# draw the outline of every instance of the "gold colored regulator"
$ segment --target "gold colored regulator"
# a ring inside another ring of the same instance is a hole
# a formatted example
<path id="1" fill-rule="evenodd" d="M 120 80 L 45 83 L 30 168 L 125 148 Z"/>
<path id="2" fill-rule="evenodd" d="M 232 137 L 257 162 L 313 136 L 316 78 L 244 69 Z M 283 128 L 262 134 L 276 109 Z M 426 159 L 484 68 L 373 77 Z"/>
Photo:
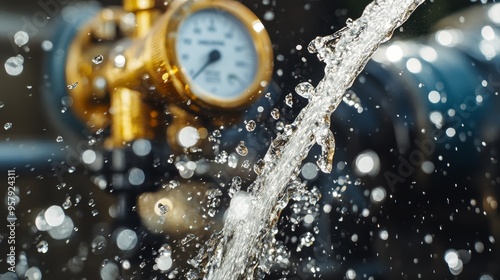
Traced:
<path id="1" fill-rule="evenodd" d="M 252 104 L 257 99 L 271 79 L 273 55 L 270 39 L 262 23 L 251 11 L 239 2 L 230 0 L 177 0 L 165 5 L 156 1 L 124 0 L 124 8 L 105 8 L 89 24 L 82 28 L 70 47 L 66 72 L 68 83 L 79 82 L 78 87 L 70 91 L 74 103 L 73 110 L 93 130 L 108 127 L 112 129 L 112 147 L 120 146 L 135 139 L 158 137 L 156 128 L 160 125 L 164 107 L 181 107 L 186 114 L 206 116 L 212 122 L 224 124 L 237 118 L 238 112 Z M 94 63 L 101 55 L 103 62 L 99 64 Z M 179 143 L 169 143 L 173 148 Z"/>
<path id="2" fill-rule="evenodd" d="M 201 139 L 207 136 L 205 127 L 227 125 L 237 121 L 244 109 L 257 100 L 270 82 L 273 65 L 272 45 L 263 24 L 249 9 L 239 2 L 231 0 L 178 0 L 172 1 L 138 0 L 123 0 L 123 7 L 105 8 L 78 32 L 68 51 L 66 70 L 66 80 L 69 85 L 78 82 L 78 86 L 68 91 L 74 103 L 72 109 L 91 131 L 110 129 L 110 137 L 103 142 L 106 149 L 115 149 L 139 139 L 164 139 L 172 150 L 179 152 L 190 146 L 198 147 L 202 145 L 198 139 L 186 145 L 180 139 L 184 128 L 189 127 L 198 131 Z M 177 190 L 170 195 L 163 190 L 141 195 L 137 203 L 142 220 L 150 220 L 154 212 L 158 216 L 165 215 L 153 207 L 161 200 L 166 207 L 175 207 L 175 200 L 182 196 Z M 156 217 L 152 223 L 146 223 L 156 231 L 175 225 L 157 223 L 163 217 Z M 174 209 L 168 215 L 176 213 L 182 217 L 182 212 Z"/>

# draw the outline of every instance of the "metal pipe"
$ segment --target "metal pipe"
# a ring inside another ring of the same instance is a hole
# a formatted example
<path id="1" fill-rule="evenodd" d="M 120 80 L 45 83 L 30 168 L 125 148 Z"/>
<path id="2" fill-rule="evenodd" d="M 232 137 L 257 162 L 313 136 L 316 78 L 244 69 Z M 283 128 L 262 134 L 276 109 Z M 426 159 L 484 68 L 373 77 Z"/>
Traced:
<path id="1" fill-rule="evenodd" d="M 11 142 L 3 142 L 0 146 L 0 169 L 17 169 L 20 171 L 30 171 L 33 169 L 40 171 L 52 170 L 52 162 L 56 162 L 61 163 L 65 161 L 68 153 L 65 148 L 65 144 L 59 143 L 54 143 L 54 141 L 13 141 Z"/>

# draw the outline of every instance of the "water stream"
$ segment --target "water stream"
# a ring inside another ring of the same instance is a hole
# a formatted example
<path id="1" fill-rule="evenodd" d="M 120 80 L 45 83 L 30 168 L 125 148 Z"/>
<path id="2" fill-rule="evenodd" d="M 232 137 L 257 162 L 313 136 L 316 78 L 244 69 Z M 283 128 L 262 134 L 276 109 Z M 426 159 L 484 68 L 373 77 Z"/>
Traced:
<path id="1" fill-rule="evenodd" d="M 342 100 L 344 94 L 357 77 L 380 44 L 390 39 L 394 30 L 401 25 L 424 0 L 376 0 L 367 6 L 360 18 L 354 21 L 348 20 L 347 26 L 335 34 L 317 38 L 311 42 L 308 48 L 310 52 L 317 53 L 318 58 L 325 63 L 325 76 L 316 87 L 306 83 L 299 84 L 296 88 L 298 94 L 308 99 L 309 103 L 300 113 L 292 124 L 288 125 L 283 132 L 274 139 L 267 153 L 256 169 L 259 176 L 247 192 L 239 192 L 233 198 L 227 213 L 223 230 L 214 236 L 192 261 L 192 265 L 201 268 L 206 275 L 206 279 L 220 280 L 225 279 L 255 279 L 258 271 L 267 272 L 269 266 L 266 262 L 264 246 L 273 235 L 273 229 L 281 211 L 288 204 L 289 194 L 304 187 L 298 178 L 301 163 L 313 145 L 318 144 L 323 148 L 317 163 L 322 172 L 330 172 L 335 148 L 333 134 L 330 130 L 330 117 Z M 201 267 L 202 259 L 209 258 L 205 265 Z"/>

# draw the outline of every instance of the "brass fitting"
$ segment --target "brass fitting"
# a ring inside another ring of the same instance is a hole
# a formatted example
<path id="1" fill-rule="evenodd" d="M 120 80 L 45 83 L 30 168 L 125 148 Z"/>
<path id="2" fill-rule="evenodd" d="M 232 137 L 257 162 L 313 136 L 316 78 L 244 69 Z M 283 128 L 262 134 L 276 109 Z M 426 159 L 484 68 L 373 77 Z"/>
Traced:
<path id="1" fill-rule="evenodd" d="M 133 141 L 140 138 L 149 139 L 153 139 L 153 127 L 149 119 L 155 116 L 148 115 L 151 111 L 150 105 L 143 101 L 142 93 L 138 91 L 133 90 L 123 87 L 118 87 L 111 94 L 111 105 L 110 110 L 112 117 L 112 132 L 113 146 L 120 146 L 125 143 Z"/>
<path id="2" fill-rule="evenodd" d="M 149 0 L 123 0 L 123 9 L 127 12 L 135 12 L 144 10 L 148 10 L 158 8 L 160 7 L 160 3 L 162 3 L 165 1 Z"/>
<path id="3" fill-rule="evenodd" d="M 78 86 L 70 91 L 74 106 L 73 110 L 93 131 L 111 126 L 111 147 L 118 147 L 128 142 L 141 138 L 164 138 L 168 135 L 176 135 L 172 131 L 165 133 L 166 128 L 161 128 L 166 121 L 165 111 L 171 109 L 176 111 L 177 116 L 182 115 L 179 119 L 192 123 L 222 125 L 236 120 L 243 110 L 257 99 L 269 82 L 272 72 L 272 46 L 268 36 L 257 17 L 240 3 L 229 0 L 203 0 L 197 1 L 177 0 L 172 3 L 154 0 L 123 0 L 123 8 L 105 8 L 89 23 L 81 28 L 69 49 L 67 62 L 66 75 L 68 84 L 79 82 Z M 256 66 L 258 70 L 251 85 L 235 98 L 220 99 L 208 96 L 199 96 L 194 93 L 174 51 L 178 28 L 183 18 L 203 9 L 219 9 L 232 15 L 243 24 L 253 40 L 258 61 Z M 205 119 L 204 123 L 197 120 L 193 115 L 212 116 L 214 121 Z M 177 143 L 168 142 L 174 150 L 179 150 Z M 176 128 L 183 126 L 177 122 Z M 183 110 L 176 110 L 177 106 Z"/>

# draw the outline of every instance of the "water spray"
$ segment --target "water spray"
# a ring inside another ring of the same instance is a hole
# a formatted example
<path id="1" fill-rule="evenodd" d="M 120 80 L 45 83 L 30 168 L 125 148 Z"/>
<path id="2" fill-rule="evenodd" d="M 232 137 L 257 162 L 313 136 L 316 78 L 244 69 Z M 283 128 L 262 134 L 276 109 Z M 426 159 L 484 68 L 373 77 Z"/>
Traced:
<path id="1" fill-rule="evenodd" d="M 308 99 L 309 103 L 299 114 L 293 123 L 287 126 L 284 131 L 274 139 L 262 162 L 257 168 L 258 177 L 247 193 L 236 196 L 228 209 L 224 227 L 220 234 L 216 234 L 208 244 L 208 248 L 200 252 L 199 259 L 209 254 L 209 259 L 204 271 L 207 275 L 206 279 L 253 279 L 255 274 L 261 268 L 263 242 L 272 232 L 273 226 L 278 219 L 280 212 L 288 202 L 287 193 L 301 187 L 298 177 L 301 162 L 308 154 L 313 145 L 318 144 L 323 148 L 317 164 L 323 172 L 331 172 L 335 144 L 333 134 L 330 130 L 330 117 L 340 103 L 345 92 L 352 84 L 381 43 L 388 41 L 396 28 L 406 21 L 415 9 L 425 1 L 421 0 L 376 0 L 367 6 L 360 18 L 354 21 L 348 19 L 347 26 L 336 33 L 325 37 L 318 37 L 309 44 L 308 50 L 317 54 L 318 58 L 326 64 L 324 77 L 315 88 L 307 83 L 299 84 L 296 89 L 298 94 Z"/>

